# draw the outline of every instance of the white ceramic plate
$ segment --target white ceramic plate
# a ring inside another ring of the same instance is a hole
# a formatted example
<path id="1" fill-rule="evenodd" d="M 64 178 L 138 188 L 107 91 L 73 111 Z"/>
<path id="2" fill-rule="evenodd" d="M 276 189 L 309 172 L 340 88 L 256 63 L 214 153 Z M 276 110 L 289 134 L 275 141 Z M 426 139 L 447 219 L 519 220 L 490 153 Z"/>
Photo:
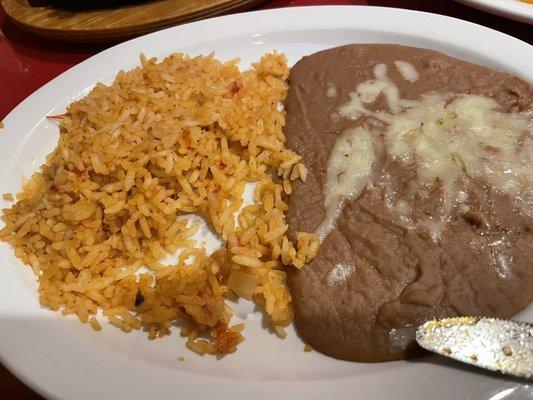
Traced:
<path id="1" fill-rule="evenodd" d="M 148 341 L 144 331 L 125 334 L 110 326 L 97 334 L 74 318 L 67 318 L 40 308 L 36 293 L 36 281 L 29 268 L 20 264 L 9 247 L 2 243 L 0 249 L 0 360 L 23 381 L 45 396 L 54 399 L 98 400 L 143 399 L 264 399 L 269 398 L 292 399 L 356 398 L 369 399 L 488 399 L 529 398 L 533 393 L 528 385 L 431 357 L 416 360 L 374 364 L 349 363 L 326 357 L 317 352 L 303 353 L 303 344 L 291 329 L 287 340 L 280 340 L 261 328 L 261 317 L 248 301 L 237 305 L 237 315 L 246 320 L 245 341 L 236 353 L 218 361 L 211 357 L 199 357 L 186 350 L 183 339 L 177 333 L 160 340 Z M 214 51 L 221 60 L 241 56 L 243 68 L 266 52 L 274 49 L 286 53 L 291 63 L 312 52 L 343 44 L 374 42 L 405 44 L 441 50 L 451 55 L 507 71 L 533 82 L 533 53 L 527 44 L 498 32 L 466 22 L 442 16 L 397 9 L 366 7 L 309 7 L 259 12 L 228 16 L 167 29 L 113 47 L 74 67 L 34 93 L 6 117 L 0 136 L 0 193 L 17 192 L 23 177 L 35 171 L 55 145 L 58 132 L 56 124 L 45 119 L 45 115 L 61 113 L 69 102 L 83 95 L 98 81 L 110 82 L 118 70 L 136 66 L 139 53 L 160 57 L 176 51 L 196 54 Z M 533 322 L 533 307 L 518 316 Z M 178 356 L 185 356 L 184 362 L 178 361 Z"/>
<path id="2" fill-rule="evenodd" d="M 533 24 L 533 4 L 524 3 L 518 0 L 455 0 L 462 3 L 487 12 L 514 20 L 523 22 Z"/>

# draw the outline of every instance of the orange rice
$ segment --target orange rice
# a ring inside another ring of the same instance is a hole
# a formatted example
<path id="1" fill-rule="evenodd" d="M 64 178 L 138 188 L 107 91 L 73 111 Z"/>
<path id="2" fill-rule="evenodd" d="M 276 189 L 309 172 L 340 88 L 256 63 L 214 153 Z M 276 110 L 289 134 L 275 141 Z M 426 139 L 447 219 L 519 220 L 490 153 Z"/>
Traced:
<path id="1" fill-rule="evenodd" d="M 288 70 L 284 55 L 274 53 L 266 55 L 248 71 L 238 71 L 237 60 L 221 63 L 211 55 L 190 58 L 182 54 L 173 54 L 161 62 L 141 56 L 141 66 L 127 72 L 120 71 L 112 85 L 97 84 L 85 98 L 71 104 L 60 119 L 60 136 L 58 146 L 47 158 L 46 164 L 25 184 L 14 205 L 4 211 L 0 238 L 13 246 L 16 256 L 33 269 L 39 280 L 39 297 L 42 305 L 65 315 L 73 314 L 96 330 L 103 329 L 95 314 L 100 313 L 113 325 L 127 332 L 146 327 L 151 339 L 168 334 L 172 324 L 178 320 L 185 324 L 181 334 L 187 337 L 187 347 L 200 354 L 221 354 L 233 352 L 242 338 L 242 324 L 230 326 L 232 312 L 225 299 L 239 296 L 253 300 L 263 308 L 275 333 L 284 337 L 284 327 L 293 320 L 291 296 L 287 288 L 285 264 L 300 268 L 318 252 L 318 239 L 313 235 L 300 232 L 296 246 L 286 237 L 285 196 L 292 191 L 291 180 L 306 179 L 307 171 L 297 154 L 285 148 L 283 130 L 285 114 L 278 106 L 286 96 Z M 191 213 L 200 214 L 225 241 L 225 248 L 208 255 L 191 237 L 199 227 L 181 216 Z M 255 182 L 255 203 L 243 207 L 243 192 L 248 182 Z M 176 264 L 164 265 L 160 260 L 178 250 L 182 251 Z M 212 340 L 199 339 L 199 334 L 211 333 Z"/>

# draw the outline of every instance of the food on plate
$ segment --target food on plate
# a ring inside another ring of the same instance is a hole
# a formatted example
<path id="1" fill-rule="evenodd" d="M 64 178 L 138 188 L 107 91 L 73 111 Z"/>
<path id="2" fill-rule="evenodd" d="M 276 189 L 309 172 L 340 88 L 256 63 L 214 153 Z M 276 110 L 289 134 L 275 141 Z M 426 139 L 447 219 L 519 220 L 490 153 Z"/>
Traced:
<path id="1" fill-rule="evenodd" d="M 342 359 L 373 362 L 405 358 L 416 354 L 412 336 L 416 326 L 426 320 L 448 316 L 479 315 L 508 318 L 525 308 L 533 299 L 533 165 L 532 161 L 533 85 L 507 74 L 456 59 L 434 51 L 396 45 L 369 44 L 347 46 L 326 50 L 303 58 L 291 70 L 287 101 L 287 145 L 301 155 L 308 170 L 306 183 L 296 182 L 292 188 L 287 216 L 290 238 L 302 231 L 316 233 L 321 241 L 319 253 L 304 269 L 290 271 L 288 280 L 295 308 L 295 324 L 304 341 L 318 351 Z"/>
<path id="2" fill-rule="evenodd" d="M 254 300 L 264 311 L 272 328 L 281 337 L 293 317 L 291 297 L 285 284 L 286 274 L 283 264 L 301 267 L 318 251 L 318 242 L 312 234 L 299 233 L 296 247 L 286 238 L 285 195 L 291 191 L 291 181 L 305 179 L 306 169 L 295 152 L 284 148 L 284 112 L 279 106 L 286 96 L 288 69 L 284 55 L 273 53 L 265 56 L 249 70 L 240 73 L 235 60 L 222 63 L 212 56 L 191 58 L 182 54 L 174 54 L 159 62 L 141 57 L 141 66 L 127 72 L 120 71 L 111 85 L 97 84 L 86 97 L 71 104 L 65 114 L 53 116 L 60 124 L 59 142 L 42 167 L 25 184 L 14 205 L 3 211 L 4 228 L 0 232 L 0 238 L 13 246 L 16 256 L 31 266 L 39 282 L 38 292 L 41 305 L 66 315 L 73 314 L 97 330 L 102 329 L 102 316 L 124 331 L 145 328 L 150 338 L 165 336 L 175 321 L 185 324 L 181 334 L 188 337 L 187 346 L 198 353 L 222 354 L 232 352 L 243 338 L 241 324 L 230 326 L 232 310 L 224 300 L 238 296 Z M 189 213 L 197 213 L 204 217 L 225 242 L 224 248 L 210 254 L 192 238 L 199 227 L 198 219 L 184 218 Z M 255 182 L 255 203 L 246 205 L 242 201 L 247 182 Z M 177 261 L 167 262 L 164 258 L 179 249 Z M 212 335 L 212 340 L 197 338 L 201 334 Z M 242 207 L 237 219 L 233 215 Z"/>
<path id="3" fill-rule="evenodd" d="M 73 314 L 98 332 L 103 318 L 124 331 L 145 328 L 150 338 L 165 336 L 177 322 L 189 348 L 200 354 L 231 354 L 243 339 L 243 324 L 230 321 L 234 313 L 226 300 L 240 297 L 257 302 L 275 333 L 282 338 L 294 317 L 307 351 L 314 349 L 338 358 L 360 361 L 385 361 L 416 355 L 412 336 L 417 325 L 427 319 L 465 315 L 510 317 L 533 301 L 533 241 L 532 86 L 518 78 L 432 51 L 396 45 L 369 44 L 338 47 L 302 58 L 289 73 L 284 55 L 269 53 L 245 72 L 238 71 L 237 60 L 221 62 L 210 56 L 171 55 L 160 62 L 141 56 L 141 66 L 119 74 L 111 85 L 97 84 L 86 97 L 71 104 L 64 114 L 50 116 L 60 127 L 59 143 L 40 170 L 25 183 L 14 204 L 3 212 L 0 238 L 13 246 L 16 256 L 31 266 L 39 282 L 40 304 L 65 315 Z M 201 216 L 225 244 L 213 252 L 198 242 Z M 254 193 L 251 203 L 244 200 L 248 189 Z"/>

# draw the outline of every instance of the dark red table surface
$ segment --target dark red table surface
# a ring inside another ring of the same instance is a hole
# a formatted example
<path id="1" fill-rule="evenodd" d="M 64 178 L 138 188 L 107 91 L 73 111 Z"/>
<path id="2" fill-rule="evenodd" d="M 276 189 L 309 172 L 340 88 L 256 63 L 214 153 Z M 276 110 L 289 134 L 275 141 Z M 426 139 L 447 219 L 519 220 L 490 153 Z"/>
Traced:
<path id="1" fill-rule="evenodd" d="M 0 119 L 4 118 L 16 105 L 34 91 L 52 79 L 73 66 L 108 47 L 113 44 L 75 44 L 43 39 L 27 33 L 14 26 L 5 16 L 4 10 L 0 7 Z M 263 3 L 255 9 L 262 9 L 311 5 L 365 5 L 398 7 L 425 11 L 447 15 L 474 22 L 506 33 L 529 43 L 533 42 L 532 28 L 528 25 L 512 21 L 469 8 L 450 0 L 271 0 Z M 0 365 L 0 399 L 34 400 L 42 398 L 19 381 Z"/>

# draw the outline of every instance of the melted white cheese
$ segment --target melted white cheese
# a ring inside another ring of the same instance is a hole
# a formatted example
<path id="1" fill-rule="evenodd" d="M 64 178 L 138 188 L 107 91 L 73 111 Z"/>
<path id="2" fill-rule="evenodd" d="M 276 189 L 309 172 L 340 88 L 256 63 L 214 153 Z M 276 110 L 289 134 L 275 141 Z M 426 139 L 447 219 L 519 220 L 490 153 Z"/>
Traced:
<path id="1" fill-rule="evenodd" d="M 337 90 L 336 86 L 330 83 L 328 84 L 328 88 L 326 92 L 327 97 L 331 97 L 330 98 L 338 96 L 337 95 Z"/>
<path id="2" fill-rule="evenodd" d="M 369 180 L 375 158 L 375 154 L 372 133 L 361 127 L 346 130 L 346 131 L 338 136 L 329 157 L 325 186 L 325 200 L 324 204 L 326 212 L 323 221 L 317 228 L 316 233 L 321 241 L 325 238 L 334 226 L 346 200 L 356 199 L 359 195 Z"/>
<path id="3" fill-rule="evenodd" d="M 418 178 L 425 183 L 432 184 L 438 181 L 443 184 L 443 214 L 448 214 L 454 206 L 467 200 L 466 194 L 458 190 L 457 181 L 461 178 L 480 179 L 500 191 L 518 200 L 516 204 L 526 215 L 533 215 L 532 198 L 533 162 L 532 121 L 527 115 L 503 113 L 497 111 L 498 103 L 492 99 L 476 95 L 461 95 L 450 102 L 445 95 L 431 95 L 423 98 L 418 105 L 393 118 L 385 134 L 385 140 L 389 153 L 395 158 L 411 164 L 415 159 L 418 166 Z"/>
<path id="4" fill-rule="evenodd" d="M 340 284 L 346 281 L 347 278 L 355 272 L 355 266 L 348 264 L 343 263 L 339 263 L 332 267 L 328 273 L 326 277 L 326 283 L 328 286 L 332 286 Z"/>
<path id="5" fill-rule="evenodd" d="M 386 64 L 377 64 L 373 71 L 375 79 L 360 83 L 355 92 L 350 93 L 350 100 L 339 108 L 339 116 L 355 120 L 362 116 L 373 117 L 387 124 L 385 135 L 386 151 L 394 158 L 408 165 L 416 161 L 418 181 L 417 187 L 431 187 L 440 182 L 443 189 L 442 205 L 435 213 L 434 217 L 418 223 L 420 228 L 426 229 L 433 239 L 437 240 L 450 218 L 450 214 L 455 206 L 460 210 L 469 208 L 463 205 L 468 199 L 467 194 L 459 190 L 458 181 L 462 179 L 476 179 L 484 182 L 514 199 L 519 212 L 529 216 L 533 216 L 533 119 L 531 114 L 514 114 L 498 112 L 498 103 L 491 98 L 475 95 L 431 94 L 418 101 L 401 99 L 398 88 L 388 77 Z M 369 110 L 366 105 L 375 102 L 381 93 L 386 97 L 390 112 L 377 112 Z M 331 228 L 331 222 L 337 218 L 341 206 L 337 206 L 326 219 L 320 232 L 327 234 Z M 406 80 L 414 80 L 414 70 L 398 61 L 394 64 Z M 409 213 L 402 205 L 397 211 L 399 215 Z M 392 203 L 390 207 L 397 208 Z"/>
<path id="6" fill-rule="evenodd" d="M 344 117 L 355 120 L 362 115 L 371 116 L 385 122 L 389 122 L 391 117 L 390 113 L 382 112 L 374 112 L 367 109 L 365 105 L 375 102 L 380 94 L 384 95 L 391 113 L 395 114 L 405 108 L 418 105 L 416 101 L 401 99 L 397 85 L 388 77 L 386 64 L 378 64 L 373 67 L 373 72 L 375 79 L 368 80 L 363 82 L 358 85 L 355 92 L 350 93 L 350 101 L 346 103 L 339 108 L 339 114 Z"/>
<path id="7" fill-rule="evenodd" d="M 399 60 L 393 62 L 396 68 L 404 80 L 406 80 L 410 82 L 414 82 L 418 80 L 419 78 L 419 74 L 415 67 L 410 63 L 405 61 Z"/>
<path id="8" fill-rule="evenodd" d="M 396 84 L 390 80 L 387 74 L 387 66 L 384 64 L 377 64 L 374 68 L 374 75 L 378 81 L 382 83 L 383 87 L 382 92 L 386 97 L 388 104 L 389 108 L 392 113 L 397 113 L 401 108 L 399 101 L 400 99 L 399 90 Z"/>

